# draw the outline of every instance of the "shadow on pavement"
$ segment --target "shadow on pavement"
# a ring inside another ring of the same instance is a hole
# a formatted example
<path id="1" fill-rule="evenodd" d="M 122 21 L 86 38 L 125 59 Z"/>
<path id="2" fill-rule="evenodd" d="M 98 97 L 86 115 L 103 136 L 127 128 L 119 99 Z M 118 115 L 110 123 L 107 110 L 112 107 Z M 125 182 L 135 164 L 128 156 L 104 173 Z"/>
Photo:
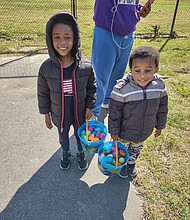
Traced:
<path id="1" fill-rule="evenodd" d="M 123 213 L 126 207 L 130 183 L 128 179 L 122 179 L 116 176 L 107 178 L 105 182 L 96 184 L 89 187 L 87 183 L 79 179 L 85 174 L 85 171 L 80 171 L 77 169 L 77 165 L 75 153 L 76 149 L 71 149 L 73 155 L 72 162 L 70 169 L 66 171 L 59 170 L 60 149 L 55 152 L 55 153 L 30 179 L 30 180 L 21 186 L 17 191 L 5 209 L 0 213 L 0 219 L 7 220 L 13 220 L 17 219 L 28 220 L 44 220 L 42 219 L 51 220 L 58 219 L 69 220 L 98 220 L 96 219 L 104 220 L 123 220 Z M 75 137 L 71 136 L 71 146 L 76 146 Z M 87 155 L 89 163 L 90 164 L 94 156 L 92 155 Z"/>

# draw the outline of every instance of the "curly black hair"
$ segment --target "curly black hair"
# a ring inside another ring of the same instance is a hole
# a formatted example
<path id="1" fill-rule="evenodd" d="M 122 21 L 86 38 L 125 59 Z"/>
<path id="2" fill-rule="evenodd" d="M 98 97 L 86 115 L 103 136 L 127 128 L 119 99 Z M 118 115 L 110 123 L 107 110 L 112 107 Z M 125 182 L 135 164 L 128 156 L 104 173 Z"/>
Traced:
<path id="1" fill-rule="evenodd" d="M 155 49 L 149 46 L 141 46 L 137 48 L 131 53 L 129 61 L 129 67 L 132 68 L 133 60 L 139 58 L 150 58 L 154 60 L 157 68 L 159 65 L 160 60 L 160 56 L 159 52 Z"/>

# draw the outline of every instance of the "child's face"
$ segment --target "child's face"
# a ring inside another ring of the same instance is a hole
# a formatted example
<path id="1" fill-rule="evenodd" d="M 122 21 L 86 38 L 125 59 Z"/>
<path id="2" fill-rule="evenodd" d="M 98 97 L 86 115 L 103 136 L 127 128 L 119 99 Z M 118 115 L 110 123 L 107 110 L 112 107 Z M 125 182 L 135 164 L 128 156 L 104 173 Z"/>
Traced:
<path id="1" fill-rule="evenodd" d="M 158 70 L 159 69 L 156 65 L 154 60 L 150 58 L 137 58 L 133 60 L 131 71 L 133 78 L 133 79 L 136 83 L 142 87 L 145 87 L 148 83 L 152 81 L 153 77 L 153 76 Z"/>
<path id="2" fill-rule="evenodd" d="M 52 30 L 52 37 L 53 45 L 55 49 L 60 55 L 60 56 L 64 57 L 69 55 L 69 56 L 71 55 L 71 51 L 73 47 L 74 35 L 73 31 L 72 30 L 71 26 L 60 23 L 56 23 L 58 24 L 55 24 Z"/>

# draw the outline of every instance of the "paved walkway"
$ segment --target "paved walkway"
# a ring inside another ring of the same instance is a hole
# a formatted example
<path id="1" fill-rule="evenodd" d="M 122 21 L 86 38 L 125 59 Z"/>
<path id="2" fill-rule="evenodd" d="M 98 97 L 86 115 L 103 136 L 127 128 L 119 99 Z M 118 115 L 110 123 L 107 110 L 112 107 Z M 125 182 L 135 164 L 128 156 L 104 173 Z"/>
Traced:
<path id="1" fill-rule="evenodd" d="M 61 151 L 59 147 L 58 140 L 57 131 L 55 127 L 51 130 L 46 129 L 43 116 L 38 113 L 36 94 L 36 78 L 40 64 L 49 56 L 47 55 L 33 55 L 35 56 L 22 57 L 0 58 L 0 145 L 0 216 L 0 220 L 14 220 L 18 219 L 25 220 L 122 220 L 140 220 L 142 213 L 141 202 L 135 191 L 135 188 L 129 179 L 122 179 L 117 176 L 111 177 L 104 176 L 98 169 L 97 162 L 97 155 L 88 155 L 88 159 L 90 164 L 89 169 L 85 172 L 78 170 L 76 159 L 76 143 L 73 135 L 73 131 L 70 132 L 73 158 L 71 166 L 68 171 L 63 171 L 59 169 L 59 162 Z"/>

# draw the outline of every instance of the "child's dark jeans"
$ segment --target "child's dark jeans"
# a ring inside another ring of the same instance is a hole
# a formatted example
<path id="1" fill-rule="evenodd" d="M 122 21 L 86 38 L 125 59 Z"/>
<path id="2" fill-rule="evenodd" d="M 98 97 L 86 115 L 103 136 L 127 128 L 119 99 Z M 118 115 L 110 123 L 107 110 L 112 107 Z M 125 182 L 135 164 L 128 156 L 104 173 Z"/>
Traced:
<path id="1" fill-rule="evenodd" d="M 74 134 L 76 138 L 77 142 L 78 151 L 82 151 L 82 148 L 80 140 L 77 133 L 78 128 L 79 127 L 75 124 L 71 125 L 64 125 L 62 133 L 59 128 L 58 130 L 59 136 L 59 142 L 61 146 L 63 151 L 67 151 L 70 150 L 70 146 L 69 135 L 70 126 L 73 126 L 74 128 Z"/>

